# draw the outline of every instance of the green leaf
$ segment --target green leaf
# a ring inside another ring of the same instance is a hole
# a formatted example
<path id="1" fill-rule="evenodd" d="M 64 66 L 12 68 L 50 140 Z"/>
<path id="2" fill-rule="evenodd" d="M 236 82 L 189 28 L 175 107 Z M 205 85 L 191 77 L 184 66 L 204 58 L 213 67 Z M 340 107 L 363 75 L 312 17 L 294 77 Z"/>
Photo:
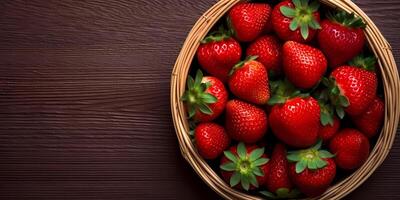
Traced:
<path id="1" fill-rule="evenodd" d="M 324 150 L 320 150 L 319 153 L 319 157 L 324 158 L 334 158 L 332 157 L 336 156 L 328 151 Z"/>
<path id="2" fill-rule="evenodd" d="M 275 95 L 277 96 L 272 96 L 269 100 L 267 104 L 272 106 L 278 104 L 283 104 L 287 101 L 286 100 L 284 97 L 280 96 L 279 96 Z"/>
<path id="3" fill-rule="evenodd" d="M 195 81 L 194 83 L 194 87 L 196 87 L 200 86 L 201 82 L 203 78 L 203 74 L 201 70 L 198 70 L 196 73 Z"/>
<path id="4" fill-rule="evenodd" d="M 309 4 L 308 8 L 309 8 L 311 12 L 315 12 L 318 11 L 318 10 L 320 6 L 319 2 L 316 0 L 315 0 L 310 4 Z"/>
<path id="5" fill-rule="evenodd" d="M 336 86 L 335 85 L 332 89 L 331 93 L 335 95 L 339 95 L 340 93 L 340 89 Z"/>
<path id="6" fill-rule="evenodd" d="M 267 163 L 268 163 L 269 159 L 267 158 L 261 158 L 256 160 L 253 162 L 254 167 L 255 166 L 261 166 Z"/>
<path id="7" fill-rule="evenodd" d="M 321 123 L 324 127 L 325 126 L 329 124 L 332 126 L 333 126 L 333 118 L 331 114 L 326 112 L 321 112 L 321 117 L 320 115 Z"/>
<path id="8" fill-rule="evenodd" d="M 229 163 L 226 163 L 222 165 L 220 165 L 220 168 L 225 171 L 235 171 L 236 169 L 236 164 L 232 162 L 227 162 Z"/>
<path id="9" fill-rule="evenodd" d="M 301 0 L 292 0 L 292 1 L 296 8 L 298 8 L 302 7 L 302 5 Z"/>
<path id="10" fill-rule="evenodd" d="M 242 142 L 240 142 L 237 147 L 237 152 L 239 156 L 241 159 L 245 159 L 247 156 L 247 151 L 244 143 Z"/>
<path id="11" fill-rule="evenodd" d="M 249 180 L 248 177 L 242 175 L 241 178 L 241 184 L 243 189 L 247 191 L 249 190 L 250 186 Z"/>
<path id="12" fill-rule="evenodd" d="M 310 160 L 309 162 L 308 160 L 307 167 L 312 170 L 316 170 L 317 168 L 317 164 L 312 160 Z"/>
<path id="13" fill-rule="evenodd" d="M 212 115 L 213 113 L 213 112 L 209 107 L 209 106 L 203 103 L 199 104 L 198 105 L 198 109 L 203 113 L 208 115 Z"/>
<path id="14" fill-rule="evenodd" d="M 202 102 L 209 104 L 214 103 L 218 102 L 217 101 L 217 98 L 213 95 L 209 93 L 203 93 L 201 96 Z"/>
<path id="15" fill-rule="evenodd" d="M 292 8 L 285 6 L 281 6 L 280 9 L 281 13 L 286 17 L 291 18 L 295 17 L 296 13 L 296 11 Z"/>
<path id="16" fill-rule="evenodd" d="M 288 198 L 289 192 L 290 192 L 288 188 L 278 188 L 276 191 L 277 196 L 279 199 Z"/>
<path id="17" fill-rule="evenodd" d="M 339 101 L 340 105 L 344 107 L 348 107 L 350 104 L 347 98 L 348 97 L 342 96 L 344 95 L 339 95 Z"/>
<path id="18" fill-rule="evenodd" d="M 296 31 L 294 30 L 298 29 L 299 25 L 299 23 L 297 19 L 298 18 L 294 18 L 291 22 L 289 26 L 289 27 L 291 31 Z"/>
<path id="19" fill-rule="evenodd" d="M 276 197 L 273 193 L 266 191 L 260 191 L 261 194 L 270 199 L 276 199 Z"/>
<path id="20" fill-rule="evenodd" d="M 188 103 L 188 108 L 189 118 L 195 117 L 194 116 L 196 112 L 196 109 L 193 107 L 195 106 L 193 106 L 189 104 Z"/>
<path id="21" fill-rule="evenodd" d="M 233 162 L 235 162 L 235 164 L 238 160 L 236 156 L 230 151 L 224 151 L 224 153 L 225 157 L 232 161 Z"/>
<path id="22" fill-rule="evenodd" d="M 337 108 L 336 106 L 336 112 L 337 114 L 340 119 L 343 119 L 345 115 L 345 113 L 342 107 L 338 106 Z"/>
<path id="23" fill-rule="evenodd" d="M 313 19 L 309 22 L 309 25 L 312 29 L 316 30 L 317 29 L 321 29 L 321 27 L 319 23 L 314 19 Z"/>
<path id="24" fill-rule="evenodd" d="M 187 101 L 188 100 L 189 92 L 187 91 L 186 90 L 182 96 L 181 96 L 180 100 L 183 101 Z"/>
<path id="25" fill-rule="evenodd" d="M 230 179 L 230 186 L 233 187 L 237 185 L 240 181 L 241 179 L 241 174 L 237 172 L 234 172 Z"/>
<path id="26" fill-rule="evenodd" d="M 192 77 L 190 76 L 188 76 L 187 81 L 187 85 L 188 89 L 190 89 L 194 87 L 194 81 Z"/>
<path id="27" fill-rule="evenodd" d="M 255 175 L 253 174 L 249 174 L 249 180 L 250 184 L 257 188 L 259 187 L 259 185 Z"/>
<path id="28" fill-rule="evenodd" d="M 301 34 L 304 40 L 306 40 L 308 37 L 309 33 L 309 29 L 307 25 L 308 24 L 301 24 L 300 27 Z"/>
<path id="29" fill-rule="evenodd" d="M 321 148 L 322 144 L 322 140 L 320 139 L 319 138 L 317 142 L 312 148 L 312 149 L 317 150 L 319 150 Z"/>
<path id="30" fill-rule="evenodd" d="M 288 156 L 287 154 L 287 158 L 289 162 L 296 162 L 301 160 L 300 154 L 296 152 L 292 153 L 291 152 Z"/>
<path id="31" fill-rule="evenodd" d="M 302 161 L 301 159 L 298 163 L 297 161 L 295 168 L 296 166 L 295 172 L 296 170 L 297 175 L 298 174 L 304 171 L 304 170 L 307 166 L 307 161 L 302 159 Z"/>
<path id="32" fill-rule="evenodd" d="M 262 156 L 264 152 L 264 148 L 260 148 L 256 149 L 251 152 L 249 157 L 250 161 L 254 161 L 261 157 Z"/>
<path id="33" fill-rule="evenodd" d="M 324 86 L 329 88 L 331 84 L 331 83 L 328 78 L 324 77 L 322 78 L 322 82 Z"/>
<path id="34" fill-rule="evenodd" d="M 264 176 L 264 174 L 262 170 L 258 167 L 255 167 L 253 170 L 253 174 L 255 174 L 257 176 Z"/>
<path id="35" fill-rule="evenodd" d="M 326 161 L 323 160 L 319 158 L 317 160 L 316 158 L 316 162 L 315 160 L 318 169 L 324 168 L 327 164 Z"/>

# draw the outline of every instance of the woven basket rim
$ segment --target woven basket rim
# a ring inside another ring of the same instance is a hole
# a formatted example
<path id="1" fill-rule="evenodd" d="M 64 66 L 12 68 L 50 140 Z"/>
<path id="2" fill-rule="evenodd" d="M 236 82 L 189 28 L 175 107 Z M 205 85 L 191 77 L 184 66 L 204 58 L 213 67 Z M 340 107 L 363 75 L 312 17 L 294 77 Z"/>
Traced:
<path id="1" fill-rule="evenodd" d="M 342 198 L 351 192 L 364 182 L 381 164 L 385 159 L 393 144 L 399 120 L 400 106 L 397 102 L 400 96 L 400 83 L 399 76 L 390 45 L 373 22 L 359 7 L 349 0 L 320 0 L 320 2 L 333 8 L 344 10 L 348 12 L 353 12 L 362 18 L 367 25 L 365 32 L 369 45 L 372 51 L 378 59 L 379 68 L 382 73 L 385 101 L 385 119 L 382 131 L 367 161 L 356 171 L 348 177 L 332 186 L 323 194 L 316 198 L 321 199 L 338 199 Z M 200 42 L 214 25 L 230 8 L 242 0 L 220 0 L 201 16 L 195 24 L 189 34 L 176 61 L 171 77 L 171 109 L 173 121 L 180 147 L 182 155 L 206 184 L 208 184 L 213 190 L 226 199 L 261 199 L 260 197 L 250 195 L 231 189 L 197 152 L 188 134 L 188 123 L 183 103 L 180 100 L 180 96 L 184 93 L 186 80 L 193 58 Z"/>

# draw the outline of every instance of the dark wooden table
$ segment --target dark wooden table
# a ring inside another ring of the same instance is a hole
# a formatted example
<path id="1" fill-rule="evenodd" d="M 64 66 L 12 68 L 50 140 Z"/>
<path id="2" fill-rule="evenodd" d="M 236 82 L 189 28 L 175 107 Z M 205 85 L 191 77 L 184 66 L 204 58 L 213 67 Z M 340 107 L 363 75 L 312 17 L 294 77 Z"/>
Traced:
<path id="1" fill-rule="evenodd" d="M 215 0 L 188 1 L 184 0 L 95 0 L 88 1 L 73 0 L 1 0 L 0 5 L 0 199 L 220 199 L 217 195 L 203 183 L 180 155 L 170 114 L 169 86 L 172 67 L 188 32 L 197 19 L 213 4 Z M 347 198 L 349 199 L 400 199 L 400 144 L 397 140 L 388 158 L 369 180 Z M 371 0 L 357 0 L 356 2 L 376 23 L 392 45 L 397 62 L 400 58 L 400 11 L 400 0 L 377 1 Z"/>

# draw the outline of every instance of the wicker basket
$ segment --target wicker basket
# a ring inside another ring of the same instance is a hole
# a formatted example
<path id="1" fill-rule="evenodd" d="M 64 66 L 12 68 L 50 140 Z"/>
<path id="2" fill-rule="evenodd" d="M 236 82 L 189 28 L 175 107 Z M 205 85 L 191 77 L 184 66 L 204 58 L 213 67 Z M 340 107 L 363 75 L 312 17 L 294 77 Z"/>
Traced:
<path id="1" fill-rule="evenodd" d="M 382 131 L 368 159 L 361 168 L 360 168 L 351 175 L 328 189 L 325 193 L 318 197 L 318 199 L 340 199 L 355 189 L 366 180 L 385 159 L 392 146 L 394 140 L 399 119 L 400 107 L 400 84 L 399 77 L 395 61 L 389 44 L 369 17 L 357 6 L 349 0 L 320 0 L 320 2 L 328 6 L 354 13 L 363 18 L 367 25 L 365 31 L 368 42 L 371 49 L 378 59 L 379 66 L 382 76 L 385 99 L 385 118 Z M 178 57 L 172 73 L 171 84 L 171 107 L 174 124 L 182 155 L 190 164 L 197 173 L 213 190 L 226 199 L 261 199 L 260 197 L 252 196 L 230 188 L 208 164 L 198 154 L 189 136 L 189 127 L 183 103 L 179 100 L 185 89 L 186 79 L 200 40 L 204 38 L 209 31 L 222 16 L 234 5 L 241 0 L 220 0 L 199 19 L 192 29 L 188 36 Z"/>

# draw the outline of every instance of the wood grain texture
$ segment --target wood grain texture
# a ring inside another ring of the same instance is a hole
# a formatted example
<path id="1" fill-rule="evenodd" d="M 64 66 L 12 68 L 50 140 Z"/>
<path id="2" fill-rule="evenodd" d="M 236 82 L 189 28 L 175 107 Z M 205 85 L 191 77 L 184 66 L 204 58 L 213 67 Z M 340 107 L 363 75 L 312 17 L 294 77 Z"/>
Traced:
<path id="1" fill-rule="evenodd" d="M 200 15 L 216 2 L 215 0 L 200 0 L 195 2 L 183 0 L 84 0 L 47 0 L 1 0 L 0 5 L 0 199 L 220 199 L 217 195 L 202 182 L 180 155 L 171 119 L 169 107 L 169 84 L 172 67 L 188 32 Z M 400 144 L 397 140 L 388 158 L 369 180 L 347 198 L 349 199 L 400 199 L 400 192 L 397 188 L 400 184 Z M 357 4 L 372 18 L 392 45 L 396 60 L 400 62 L 399 16 L 400 2 L 396 0 L 379 1 L 367 0 L 356 0 Z"/>

